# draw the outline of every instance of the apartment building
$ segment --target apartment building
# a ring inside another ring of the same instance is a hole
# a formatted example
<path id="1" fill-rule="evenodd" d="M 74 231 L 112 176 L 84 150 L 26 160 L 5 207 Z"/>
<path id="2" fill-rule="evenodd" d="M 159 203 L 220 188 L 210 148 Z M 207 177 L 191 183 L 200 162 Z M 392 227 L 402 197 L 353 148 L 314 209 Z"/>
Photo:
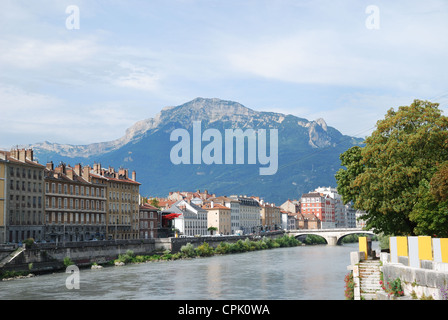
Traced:
<path id="1" fill-rule="evenodd" d="M 55 168 L 52 162 L 48 162 L 45 171 L 45 208 L 46 240 L 53 242 L 76 241 L 83 241 L 95 239 L 106 239 L 106 184 L 104 179 L 89 178 L 89 167 L 83 168 L 78 164 L 74 167 L 61 163 Z"/>
<path id="2" fill-rule="evenodd" d="M 219 203 L 216 203 L 212 200 L 204 204 L 202 208 L 207 211 L 207 228 L 214 227 L 216 228 L 216 234 L 228 235 L 231 234 L 231 209 L 226 206 Z"/>
<path id="3" fill-rule="evenodd" d="M 1 164 L 0 181 L 0 200 L 0 205 L 2 205 L 0 223 L 0 242 L 19 242 L 29 238 L 37 240 L 42 240 L 44 236 L 44 190 L 43 186 L 44 182 L 44 166 L 35 161 L 33 155 L 33 150 L 29 149 L 17 149 L 9 151 L 0 151 L 0 160 Z"/>
<path id="4" fill-rule="evenodd" d="M 216 203 L 223 205 L 230 209 L 231 221 L 231 230 L 230 234 L 236 234 L 241 233 L 240 220 L 240 204 L 238 200 L 236 199 L 224 196 L 220 196 L 210 199 L 213 200 L 215 204 Z"/>
<path id="5" fill-rule="evenodd" d="M 321 228 L 335 228 L 335 217 L 334 200 L 327 195 L 317 192 L 311 192 L 306 194 L 303 194 L 300 201 L 301 205 L 301 213 L 304 215 L 313 214 L 317 217 L 321 224 Z"/>
<path id="6" fill-rule="evenodd" d="M 281 211 L 280 207 L 276 207 L 274 203 L 268 203 L 262 202 L 260 205 L 261 224 L 264 231 L 281 229 L 281 223 L 282 225 L 281 216 Z"/>
<path id="7" fill-rule="evenodd" d="M 157 238 L 158 236 L 157 230 L 161 225 L 161 218 L 158 213 L 158 209 L 154 207 L 147 203 L 144 203 L 139 206 L 139 239 Z"/>
<path id="8" fill-rule="evenodd" d="M 239 203 L 240 213 L 239 218 L 240 216 L 240 228 L 244 234 L 249 234 L 255 232 L 261 231 L 261 225 L 260 204 L 256 199 L 245 196 L 230 196 L 230 198 L 236 199 Z"/>
<path id="9" fill-rule="evenodd" d="M 136 173 L 134 170 L 130 176 L 128 169 L 121 168 L 117 171 L 111 167 L 106 169 L 101 167 L 101 163 L 94 163 L 93 168 L 85 167 L 84 178 L 89 181 L 101 180 L 105 183 L 106 187 L 107 208 L 106 209 L 106 227 L 107 239 L 139 239 L 139 188 L 141 184 L 136 181 Z"/>
<path id="10" fill-rule="evenodd" d="M 201 207 L 193 203 L 188 200 L 180 200 L 170 206 L 170 208 L 163 210 L 163 213 L 172 213 L 179 214 L 179 216 L 173 219 L 172 224 L 174 228 L 178 230 L 181 235 L 191 236 L 200 235 L 208 235 L 207 218 L 207 211 Z"/>

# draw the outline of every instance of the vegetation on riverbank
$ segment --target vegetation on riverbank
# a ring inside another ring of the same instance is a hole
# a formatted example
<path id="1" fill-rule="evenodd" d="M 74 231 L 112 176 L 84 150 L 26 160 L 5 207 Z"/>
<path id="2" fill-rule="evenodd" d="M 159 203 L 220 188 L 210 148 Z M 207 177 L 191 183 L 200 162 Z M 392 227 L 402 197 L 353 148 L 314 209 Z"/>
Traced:
<path id="1" fill-rule="evenodd" d="M 222 242 L 215 248 L 212 247 L 206 242 L 200 245 L 196 249 L 190 242 L 183 246 L 182 246 L 180 251 L 176 253 L 171 253 L 168 249 L 161 254 L 145 255 L 136 255 L 130 250 L 113 261 L 115 265 L 121 265 L 129 263 L 139 263 L 151 261 L 162 261 L 201 257 L 208 257 L 219 254 L 229 254 L 261 250 L 283 247 L 290 247 L 302 245 L 302 243 L 292 236 L 285 235 L 276 239 L 264 237 L 262 239 L 255 241 L 248 238 L 244 240 L 239 240 L 234 243 Z"/>

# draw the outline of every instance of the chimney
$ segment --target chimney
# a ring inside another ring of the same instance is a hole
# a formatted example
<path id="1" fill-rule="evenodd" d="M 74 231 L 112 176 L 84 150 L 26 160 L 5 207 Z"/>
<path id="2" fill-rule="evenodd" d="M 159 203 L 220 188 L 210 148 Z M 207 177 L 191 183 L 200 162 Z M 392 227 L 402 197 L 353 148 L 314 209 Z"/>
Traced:
<path id="1" fill-rule="evenodd" d="M 54 166 L 52 161 L 48 162 L 47 161 L 46 168 L 51 171 L 55 170 L 54 169 Z"/>
<path id="2" fill-rule="evenodd" d="M 26 150 L 24 149 L 19 149 L 18 152 L 18 160 L 22 162 L 25 162 L 26 156 Z"/>
<path id="3" fill-rule="evenodd" d="M 91 169 L 89 165 L 85 165 L 87 166 L 84 166 L 82 172 L 82 176 L 86 181 L 90 181 L 90 171 Z"/>
<path id="4" fill-rule="evenodd" d="M 127 170 L 123 168 L 120 168 L 119 171 L 119 176 L 121 176 L 126 179 L 127 177 Z"/>
<path id="5" fill-rule="evenodd" d="M 70 167 L 66 169 L 66 173 L 67 177 L 71 180 L 73 180 L 74 174 L 73 176 L 74 171 L 73 173 L 73 168 Z"/>
<path id="6" fill-rule="evenodd" d="M 76 175 L 81 176 L 82 176 L 82 174 L 81 163 L 80 165 L 79 163 L 75 165 L 74 171 Z"/>
<path id="7" fill-rule="evenodd" d="M 210 207 L 213 208 L 214 208 L 214 201 L 211 201 L 210 203 Z"/>
<path id="8" fill-rule="evenodd" d="M 33 161 L 33 150 L 31 149 L 27 149 L 29 150 L 25 150 L 25 158 L 27 158 L 31 161 Z"/>
<path id="9" fill-rule="evenodd" d="M 136 181 L 136 172 L 134 169 L 132 172 L 132 180 L 135 181 Z"/>

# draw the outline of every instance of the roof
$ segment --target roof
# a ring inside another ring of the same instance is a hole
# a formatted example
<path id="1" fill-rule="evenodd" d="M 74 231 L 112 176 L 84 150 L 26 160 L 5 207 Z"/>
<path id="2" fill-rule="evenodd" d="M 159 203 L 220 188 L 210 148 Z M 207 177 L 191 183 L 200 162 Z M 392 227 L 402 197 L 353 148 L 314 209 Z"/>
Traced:
<path id="1" fill-rule="evenodd" d="M 231 209 L 221 204 L 217 203 L 213 203 L 213 208 L 211 204 L 212 203 L 205 203 L 202 208 L 208 210 L 213 210 L 217 209 L 226 210 L 231 210 Z"/>
<path id="2" fill-rule="evenodd" d="M 140 208 L 138 209 L 142 210 L 157 211 L 159 210 L 155 207 L 147 203 L 144 203 L 138 207 Z"/>
<path id="3" fill-rule="evenodd" d="M 25 161 L 21 161 L 18 159 L 14 158 L 11 154 L 11 152 L 5 151 L 1 151 L 0 149 L 0 153 L 4 154 L 6 159 L 4 160 L 17 164 L 24 164 L 34 166 L 34 167 L 42 169 L 46 167 L 45 166 L 41 164 L 40 164 L 36 161 L 32 161 L 27 158 L 25 158 Z"/>

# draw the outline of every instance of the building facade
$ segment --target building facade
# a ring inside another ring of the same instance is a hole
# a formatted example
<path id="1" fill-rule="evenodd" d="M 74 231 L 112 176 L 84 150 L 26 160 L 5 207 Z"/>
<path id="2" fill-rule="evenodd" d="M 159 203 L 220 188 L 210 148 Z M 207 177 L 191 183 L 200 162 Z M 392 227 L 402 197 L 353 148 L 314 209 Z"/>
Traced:
<path id="1" fill-rule="evenodd" d="M 267 231 L 280 229 L 282 224 L 281 219 L 280 207 L 275 206 L 275 204 L 271 203 L 266 203 L 262 202 L 260 205 L 260 210 L 261 222 L 262 230 Z"/>
<path id="2" fill-rule="evenodd" d="M 231 196 L 229 197 L 235 199 L 239 201 L 240 216 L 239 214 L 240 220 L 240 228 L 244 234 L 248 234 L 260 231 L 261 229 L 261 222 L 260 207 L 259 202 L 255 199 L 249 197 L 241 196 Z"/>
<path id="3" fill-rule="evenodd" d="M 93 168 L 85 167 L 84 178 L 90 181 L 104 181 L 106 188 L 107 207 L 106 210 L 106 227 L 107 239 L 139 239 L 139 191 L 140 183 L 136 181 L 136 174 L 135 170 L 130 177 L 128 169 L 121 168 L 117 171 L 111 167 L 106 169 L 101 167 L 101 164 L 95 163 Z"/>
<path id="4" fill-rule="evenodd" d="M 88 174 L 89 167 L 83 168 L 78 163 L 74 168 L 62 163 L 55 167 L 52 162 L 46 164 L 45 175 L 45 208 L 46 240 L 53 242 L 76 241 L 83 241 L 97 239 L 101 240 L 106 239 L 106 182 L 102 179 L 84 179 Z M 83 170 L 87 171 L 83 174 Z"/>
<path id="5" fill-rule="evenodd" d="M 207 210 L 207 229 L 211 227 L 216 227 L 216 234 L 227 235 L 231 234 L 231 209 L 226 206 L 219 203 L 215 203 L 213 200 L 204 204 L 203 209 Z"/>
<path id="6" fill-rule="evenodd" d="M 231 210 L 230 212 L 231 216 L 230 223 L 231 221 L 231 233 L 229 234 L 238 234 L 242 233 L 240 225 L 240 204 L 238 200 L 236 199 L 224 196 L 219 196 L 221 197 L 216 197 L 211 199 L 216 203 L 218 203 L 225 206 Z"/>
<path id="7" fill-rule="evenodd" d="M 164 213 L 171 213 L 180 214 L 178 217 L 174 218 L 172 224 L 174 228 L 178 230 L 181 235 L 189 236 L 204 235 L 208 235 L 207 218 L 207 211 L 201 207 L 194 204 L 186 200 L 180 200 L 175 203 L 168 209 L 163 210 Z"/>
<path id="8" fill-rule="evenodd" d="M 1 227 L 0 236 L 4 242 L 19 242 L 29 238 L 36 240 L 42 240 L 44 237 L 44 168 L 46 167 L 33 160 L 33 150 L 29 149 L 14 149 L 9 152 L 5 151 L 0 151 L 1 172 L 0 189 L 1 194 L 0 197 L 0 205 L 2 205 L 0 223 Z"/>
<path id="9" fill-rule="evenodd" d="M 144 203 L 139 206 L 139 239 L 157 238 L 158 236 L 157 230 L 161 227 L 161 217 L 158 213 L 158 209 L 154 207 L 147 203 Z"/>
<path id="10" fill-rule="evenodd" d="M 335 228 L 335 217 L 334 200 L 327 195 L 317 192 L 310 192 L 302 195 L 300 202 L 301 202 L 301 212 L 303 215 L 310 214 L 314 214 L 318 219 L 321 223 L 321 228 Z"/>

